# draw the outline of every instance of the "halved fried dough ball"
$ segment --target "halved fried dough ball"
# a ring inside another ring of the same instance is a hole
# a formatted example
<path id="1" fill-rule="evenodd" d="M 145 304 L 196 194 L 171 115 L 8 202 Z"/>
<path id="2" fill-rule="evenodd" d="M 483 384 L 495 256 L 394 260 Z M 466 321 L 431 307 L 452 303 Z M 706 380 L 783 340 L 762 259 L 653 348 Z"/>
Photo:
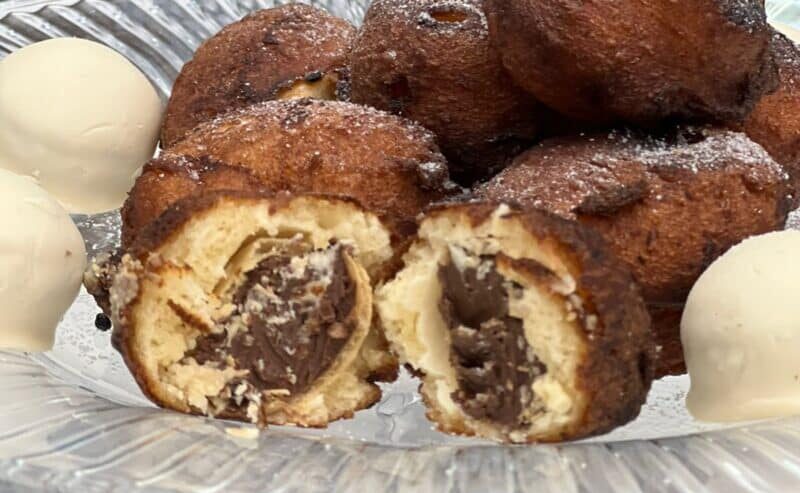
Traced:
<path id="1" fill-rule="evenodd" d="M 144 393 L 158 405 L 181 412 L 266 424 L 286 424 L 321 427 L 378 401 L 381 390 L 372 382 L 396 375 L 397 364 L 381 334 L 372 327 L 372 274 L 393 256 L 389 233 L 377 217 L 349 200 L 316 196 L 290 195 L 238 192 L 207 192 L 180 200 L 141 232 L 121 262 L 110 291 L 115 344 Z"/>
<path id="2" fill-rule="evenodd" d="M 222 190 L 261 190 L 265 188 L 253 172 L 247 168 L 227 165 L 206 157 L 197 158 L 162 153 L 160 156 L 147 163 L 130 191 L 121 211 L 122 226 L 121 241 L 123 249 L 129 247 L 137 233 L 157 218 L 172 204 L 182 198 L 201 191 Z"/>
<path id="3" fill-rule="evenodd" d="M 543 108 L 535 99 L 516 86 L 504 71 L 499 55 L 490 45 L 486 20 L 481 0 L 376 0 L 370 6 L 349 58 L 351 74 L 351 98 L 355 102 L 369 105 L 407 117 L 420 123 L 434 132 L 457 180 L 465 182 L 488 176 L 497 171 L 511 158 L 529 146 L 540 130 Z"/>
<path id="4" fill-rule="evenodd" d="M 428 416 L 443 431 L 517 443 L 568 440 L 602 433 L 636 418 L 651 385 L 655 353 L 648 314 L 631 275 L 609 251 L 599 236 L 578 224 L 541 211 L 520 212 L 503 205 L 473 203 L 438 206 L 421 221 L 418 237 L 404 257 L 404 267 L 393 280 L 376 291 L 377 308 L 390 343 L 402 361 L 422 374 L 421 392 L 428 409 Z"/>
<path id="5" fill-rule="evenodd" d="M 800 199 L 800 129 L 800 48 L 792 41 L 780 33 L 774 32 L 772 43 L 772 51 L 779 70 L 780 83 L 777 91 L 762 98 L 744 123 L 744 130 L 750 138 L 764 147 L 777 161 L 783 165 L 791 176 L 796 205 Z"/>
<path id="6" fill-rule="evenodd" d="M 267 189 L 278 191 L 327 193 L 352 197 L 388 220 L 391 227 L 401 235 L 414 228 L 415 218 L 428 204 L 445 196 L 451 186 L 445 160 L 439 151 L 430 132 L 407 120 L 367 107 L 341 102 L 301 99 L 286 101 L 270 101 L 228 114 L 198 127 L 168 150 L 167 154 L 184 155 L 197 158 L 204 156 L 251 170 Z"/>
<path id="7" fill-rule="evenodd" d="M 741 133 L 713 128 L 683 127 L 657 137 L 622 131 L 546 141 L 518 157 L 510 167 L 475 192 L 485 199 L 510 201 L 528 207 L 541 208 L 580 222 L 600 233 L 618 256 L 628 265 L 642 289 L 644 297 L 653 310 L 671 307 L 680 311 L 692 285 L 710 263 L 729 248 L 749 236 L 783 228 L 789 209 L 789 183 L 787 174 L 764 150 Z M 652 311 L 658 344 L 662 346 L 663 364 L 679 369 L 682 360 L 678 325 L 661 324 Z M 662 366 L 657 373 L 671 371 Z"/>
<path id="8" fill-rule="evenodd" d="M 548 106 L 577 119 L 602 123 L 617 121 L 651 124 L 664 119 L 741 120 L 750 112 L 760 97 L 774 88 L 777 82 L 777 71 L 769 51 L 770 37 L 763 1 L 685 0 L 680 2 L 661 0 L 588 0 L 577 2 L 558 0 L 485 0 L 492 38 L 514 80 Z"/>
<path id="9" fill-rule="evenodd" d="M 168 148 L 198 124 L 230 110 L 267 100 L 296 97 L 316 97 L 326 99 L 336 99 L 337 85 L 343 81 L 345 58 L 355 34 L 355 28 L 349 23 L 322 10 L 302 4 L 289 4 L 258 11 L 226 27 L 199 47 L 194 56 L 182 69 L 173 87 L 161 131 L 161 145 Z"/>

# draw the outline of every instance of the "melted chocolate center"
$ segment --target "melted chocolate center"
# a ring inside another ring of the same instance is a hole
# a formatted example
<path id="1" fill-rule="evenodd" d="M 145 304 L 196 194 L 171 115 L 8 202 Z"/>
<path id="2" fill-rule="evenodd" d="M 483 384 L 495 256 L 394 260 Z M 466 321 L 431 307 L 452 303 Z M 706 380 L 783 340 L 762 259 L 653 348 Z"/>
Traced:
<path id="1" fill-rule="evenodd" d="M 195 348 L 184 355 L 195 359 L 201 366 L 209 362 L 223 368 L 233 359 L 237 370 L 248 370 L 248 374 L 230 383 L 232 389 L 246 381 L 247 387 L 259 390 L 284 389 L 295 395 L 304 391 L 329 368 L 347 342 L 354 328 L 354 321 L 347 319 L 356 303 L 355 284 L 347 272 L 342 245 L 336 244 L 325 250 L 317 250 L 300 257 L 281 254 L 269 255 L 245 275 L 244 280 L 235 293 L 232 301 L 237 308 L 220 333 L 203 335 L 197 339 Z"/>
<path id="2" fill-rule="evenodd" d="M 479 266 L 460 269 L 452 262 L 440 267 L 439 276 L 443 291 L 439 307 L 451 333 L 451 358 L 460 388 L 451 395 L 467 414 L 477 419 L 486 419 L 512 428 L 521 424 L 523 412 L 533 400 L 532 384 L 535 378 L 545 373 L 545 367 L 536 357 L 524 335 L 522 320 L 509 315 L 508 290 L 513 285 L 496 271 L 494 257 L 481 257 Z"/>

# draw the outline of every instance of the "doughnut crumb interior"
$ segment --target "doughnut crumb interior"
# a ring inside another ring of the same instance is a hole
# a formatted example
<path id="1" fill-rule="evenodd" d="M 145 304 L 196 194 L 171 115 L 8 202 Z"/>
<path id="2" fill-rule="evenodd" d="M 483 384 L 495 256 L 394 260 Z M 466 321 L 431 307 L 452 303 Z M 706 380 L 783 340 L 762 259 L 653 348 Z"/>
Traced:
<path id="1" fill-rule="evenodd" d="M 195 195 L 177 202 L 139 235 L 122 260 L 110 290 L 111 315 L 114 322 L 114 341 L 144 392 L 158 405 L 178 411 L 257 423 L 321 427 L 378 401 L 381 390 L 372 382 L 391 378 L 396 374 L 396 359 L 390 355 L 384 338 L 373 329 L 371 275 L 393 256 L 389 233 L 377 217 L 348 200 L 313 196 L 221 191 Z"/>
<path id="2" fill-rule="evenodd" d="M 418 237 L 404 257 L 404 267 L 393 280 L 377 290 L 377 307 L 388 338 L 399 358 L 421 374 L 421 390 L 429 415 L 442 431 L 517 443 L 573 439 L 603 432 L 633 419 L 643 404 L 653 376 L 654 349 L 647 310 L 629 274 L 606 251 L 601 239 L 577 225 L 540 212 L 518 212 L 504 205 L 475 203 L 438 206 L 422 220 Z"/>

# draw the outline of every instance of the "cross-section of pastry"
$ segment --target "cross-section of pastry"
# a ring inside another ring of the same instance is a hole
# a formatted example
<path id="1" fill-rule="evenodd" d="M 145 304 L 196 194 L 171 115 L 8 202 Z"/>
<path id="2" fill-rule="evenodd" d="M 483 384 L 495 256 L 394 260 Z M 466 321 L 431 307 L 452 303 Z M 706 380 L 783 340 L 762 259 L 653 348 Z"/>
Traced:
<path id="1" fill-rule="evenodd" d="M 789 180 L 782 167 L 774 161 L 763 148 L 749 140 L 744 134 L 715 128 L 681 127 L 659 136 L 645 135 L 623 131 L 546 141 L 518 157 L 510 167 L 476 191 L 477 196 L 492 200 L 503 200 L 548 210 L 563 217 L 576 220 L 600 233 L 620 259 L 626 263 L 641 287 L 643 295 L 651 310 L 657 342 L 661 347 L 657 374 L 680 373 L 684 368 L 678 326 L 683 305 L 694 282 L 710 263 L 729 248 L 749 236 L 783 228 L 789 209 Z"/>
<path id="2" fill-rule="evenodd" d="M 337 86 L 346 82 L 345 59 L 356 30 L 349 23 L 322 10 L 302 4 L 289 4 L 256 12 L 226 27 L 199 47 L 194 56 L 183 68 L 174 85 L 161 131 L 161 143 L 164 148 L 170 146 L 198 124 L 225 112 L 267 100 L 298 97 L 313 97 L 325 99 L 337 99 Z"/>
<path id="3" fill-rule="evenodd" d="M 440 199 L 452 191 L 445 159 L 438 150 L 433 133 L 410 121 L 375 109 L 343 102 L 300 99 L 288 101 L 270 101 L 237 111 L 201 125 L 166 152 L 196 158 L 206 157 L 251 170 L 265 187 L 273 191 L 310 192 L 349 196 L 381 215 L 401 237 L 414 230 L 416 216 L 430 203 Z"/>
<path id="4" fill-rule="evenodd" d="M 772 51 L 779 70 L 779 86 L 777 91 L 762 98 L 744 123 L 744 130 L 750 138 L 761 145 L 780 163 L 785 167 L 792 179 L 795 203 L 800 205 L 800 142 L 800 48 L 791 40 L 782 34 L 774 32 L 772 43 Z"/>
<path id="5" fill-rule="evenodd" d="M 142 231 L 121 261 L 110 291 L 115 344 L 143 391 L 158 405 L 182 412 L 267 424 L 289 424 L 319 427 L 377 402 L 381 394 L 374 381 L 394 377 L 397 361 L 389 353 L 384 339 L 372 328 L 372 276 L 393 254 L 389 233 L 378 218 L 350 200 L 312 196 L 271 195 L 258 192 L 219 192 L 196 194 L 174 204 L 161 217 Z"/>
<path id="6" fill-rule="evenodd" d="M 507 69 L 516 82 L 547 105 L 573 118 L 598 123 L 621 121 L 652 124 L 664 119 L 743 120 L 762 96 L 774 89 L 777 79 L 776 69 L 769 51 L 771 31 L 767 24 L 764 2 L 759 0 L 684 0 L 680 2 L 660 0 L 585 0 L 578 2 L 559 0 L 486 0 L 486 7 L 491 35 Z"/>
<path id="7" fill-rule="evenodd" d="M 420 123 L 434 132 L 459 182 L 468 182 L 489 176 L 530 145 L 539 132 L 545 108 L 531 96 L 515 85 L 502 66 L 500 54 L 491 47 L 482 0 L 445 1 L 435 0 L 376 0 L 371 4 L 353 47 L 348 64 L 351 74 L 351 97 L 354 102 L 369 105 L 404 116 Z"/>
<path id="8" fill-rule="evenodd" d="M 376 291 L 378 310 L 388 338 L 401 359 L 422 374 L 421 392 L 428 407 L 428 416 L 443 431 L 511 442 L 558 441 L 598 434 L 635 419 L 651 384 L 655 354 L 647 311 L 632 277 L 608 251 L 600 238 L 587 229 L 544 212 L 520 212 L 503 205 L 470 203 L 437 206 L 421 221 L 418 237 L 404 257 L 404 266 L 394 279 Z"/>

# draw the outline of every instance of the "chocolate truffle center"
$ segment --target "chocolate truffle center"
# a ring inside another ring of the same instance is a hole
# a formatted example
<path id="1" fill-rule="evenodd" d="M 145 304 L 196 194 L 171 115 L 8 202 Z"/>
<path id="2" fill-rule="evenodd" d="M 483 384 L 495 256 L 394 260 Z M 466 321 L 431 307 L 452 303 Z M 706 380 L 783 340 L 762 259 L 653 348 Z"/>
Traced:
<path id="1" fill-rule="evenodd" d="M 524 335 L 523 320 L 509 315 L 509 291 L 523 289 L 504 278 L 496 269 L 494 256 L 480 256 L 474 266 L 458 266 L 452 261 L 440 267 L 439 276 L 442 287 L 440 309 L 451 335 L 451 362 L 454 366 L 459 387 L 452 395 L 466 413 L 475 419 L 484 419 L 511 427 L 523 425 L 525 411 L 534 399 L 532 387 L 533 381 L 547 370 L 539 360 Z"/>
<path id="2" fill-rule="evenodd" d="M 238 370 L 247 370 L 247 374 L 229 383 L 234 401 L 238 387 L 241 394 L 271 390 L 290 395 L 295 395 L 306 391 L 332 364 L 347 342 L 355 327 L 355 322 L 350 315 L 356 303 L 355 283 L 348 272 L 344 256 L 344 248 L 338 243 L 325 249 L 312 251 L 300 256 L 276 253 L 265 258 L 246 274 L 243 281 L 233 295 L 234 313 L 225 321 L 220 333 L 203 335 L 197 339 L 195 348 L 185 354 L 185 358 L 193 358 L 200 365 L 210 364 L 222 368 L 233 365 Z"/>

